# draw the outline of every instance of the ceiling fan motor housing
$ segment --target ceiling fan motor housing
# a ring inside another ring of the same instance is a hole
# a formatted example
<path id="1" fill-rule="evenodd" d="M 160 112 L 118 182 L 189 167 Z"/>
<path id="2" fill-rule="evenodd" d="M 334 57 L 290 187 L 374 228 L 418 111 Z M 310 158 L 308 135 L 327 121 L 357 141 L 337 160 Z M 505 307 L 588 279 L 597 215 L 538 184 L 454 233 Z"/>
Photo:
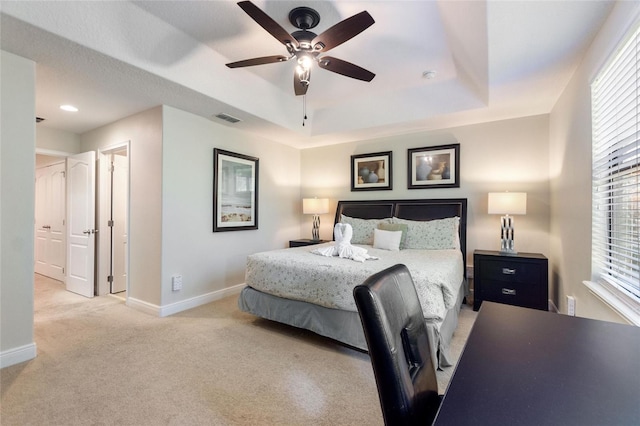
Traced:
<path id="1" fill-rule="evenodd" d="M 320 16 L 317 11 L 311 8 L 307 7 L 297 7 L 290 11 L 289 16 L 289 20 L 295 27 L 300 29 L 305 30 L 313 28 L 319 24 L 320 20 Z"/>

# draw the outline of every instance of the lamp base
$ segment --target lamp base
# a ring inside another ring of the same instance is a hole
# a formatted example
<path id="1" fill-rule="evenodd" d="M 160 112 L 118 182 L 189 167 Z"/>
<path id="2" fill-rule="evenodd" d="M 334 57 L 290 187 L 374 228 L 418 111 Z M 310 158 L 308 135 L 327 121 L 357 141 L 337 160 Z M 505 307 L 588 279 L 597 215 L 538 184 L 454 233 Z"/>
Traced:
<path id="1" fill-rule="evenodd" d="M 505 256 L 515 256 L 519 253 L 517 251 L 513 250 L 500 250 L 499 253 L 500 255 Z"/>
<path id="2" fill-rule="evenodd" d="M 320 241 L 319 234 L 320 220 L 319 215 L 315 214 L 314 213 L 313 220 L 312 237 L 312 241 Z"/>

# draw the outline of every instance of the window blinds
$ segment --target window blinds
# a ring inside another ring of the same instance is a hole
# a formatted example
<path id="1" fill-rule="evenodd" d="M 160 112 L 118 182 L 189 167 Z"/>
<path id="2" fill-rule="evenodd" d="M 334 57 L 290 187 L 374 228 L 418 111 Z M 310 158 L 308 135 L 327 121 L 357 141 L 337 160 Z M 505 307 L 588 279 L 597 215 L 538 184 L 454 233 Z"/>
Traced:
<path id="1" fill-rule="evenodd" d="M 640 26 L 609 65 L 602 71 L 592 85 L 593 141 L 592 163 L 593 177 L 592 255 L 595 268 L 593 274 L 622 291 L 636 301 L 640 302 L 640 85 Z"/>

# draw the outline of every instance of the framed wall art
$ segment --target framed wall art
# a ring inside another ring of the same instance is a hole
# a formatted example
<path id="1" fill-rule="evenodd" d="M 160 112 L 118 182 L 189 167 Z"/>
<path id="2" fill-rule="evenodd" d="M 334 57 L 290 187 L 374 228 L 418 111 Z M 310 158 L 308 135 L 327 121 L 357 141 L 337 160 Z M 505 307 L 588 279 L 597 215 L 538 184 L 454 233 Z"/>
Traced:
<path id="1" fill-rule="evenodd" d="M 258 193 L 259 159 L 245 155 L 214 148 L 213 209 L 213 232 L 258 229 Z"/>
<path id="2" fill-rule="evenodd" d="M 388 190 L 392 190 L 392 151 L 357 155 L 351 155 L 351 191 Z"/>
<path id="3" fill-rule="evenodd" d="M 441 188 L 458 188 L 460 185 L 459 144 L 447 145 L 408 149 L 408 189 Z"/>

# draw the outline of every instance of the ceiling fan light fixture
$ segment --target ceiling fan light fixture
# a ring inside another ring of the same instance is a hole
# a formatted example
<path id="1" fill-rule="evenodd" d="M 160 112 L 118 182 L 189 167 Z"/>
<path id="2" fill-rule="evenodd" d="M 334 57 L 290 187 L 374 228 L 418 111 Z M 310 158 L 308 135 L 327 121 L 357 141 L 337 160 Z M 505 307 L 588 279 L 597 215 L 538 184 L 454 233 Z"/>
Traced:
<path id="1" fill-rule="evenodd" d="M 314 61 L 310 56 L 306 55 L 300 55 L 298 58 L 298 63 L 300 67 L 306 71 L 310 70 Z"/>

